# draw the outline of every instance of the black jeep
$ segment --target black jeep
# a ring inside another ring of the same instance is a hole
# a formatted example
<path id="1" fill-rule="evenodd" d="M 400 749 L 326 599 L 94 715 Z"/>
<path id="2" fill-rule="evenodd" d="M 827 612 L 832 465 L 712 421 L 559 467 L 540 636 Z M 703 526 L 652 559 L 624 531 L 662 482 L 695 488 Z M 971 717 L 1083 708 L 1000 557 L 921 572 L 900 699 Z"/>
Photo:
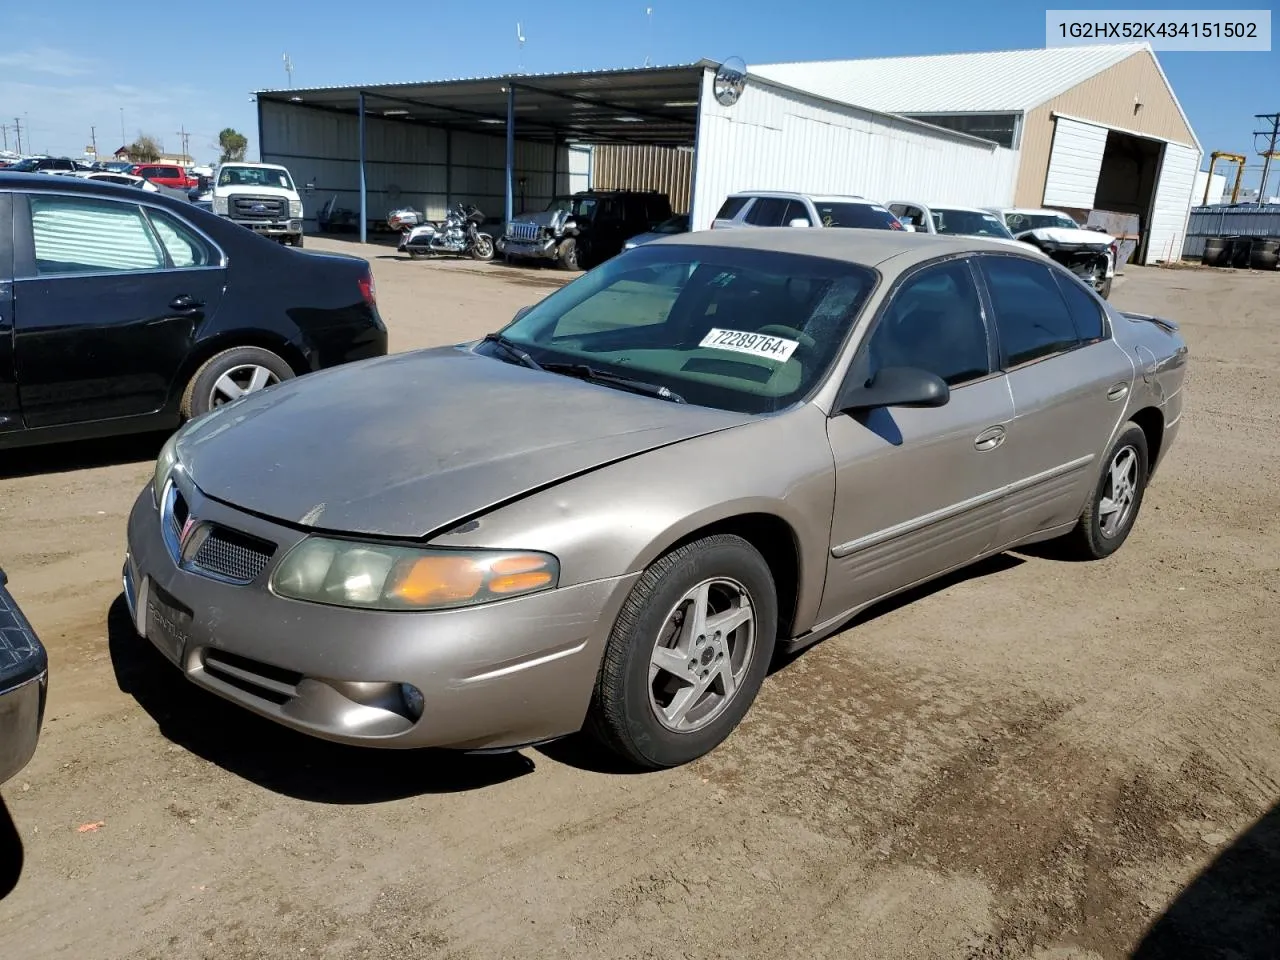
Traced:
<path id="1" fill-rule="evenodd" d="M 498 248 L 507 260 L 522 258 L 552 260 L 563 270 L 588 269 L 621 252 L 625 241 L 635 235 L 649 230 L 672 215 L 669 196 L 658 192 L 614 191 L 592 190 L 554 199 L 543 212 L 519 214 L 508 223 Z"/>

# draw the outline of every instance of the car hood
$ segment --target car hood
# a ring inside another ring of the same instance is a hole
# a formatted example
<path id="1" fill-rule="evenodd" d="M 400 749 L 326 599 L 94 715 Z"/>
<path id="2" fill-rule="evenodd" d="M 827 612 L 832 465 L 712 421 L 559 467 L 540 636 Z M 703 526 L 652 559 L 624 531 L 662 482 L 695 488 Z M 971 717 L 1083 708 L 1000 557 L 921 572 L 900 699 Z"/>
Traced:
<path id="1" fill-rule="evenodd" d="M 444 347 L 363 361 L 304 376 L 245 397 L 191 422 L 179 435 L 176 452 L 190 478 L 207 496 L 267 517 L 313 529 L 383 536 L 424 537 L 460 520 L 556 482 L 648 450 L 747 422 L 751 416 L 661 400 L 518 366 L 473 353 L 467 347 Z"/>
<path id="2" fill-rule="evenodd" d="M 567 217 L 567 212 L 563 210 L 553 210 L 527 213 L 514 217 L 512 222 L 519 223 L 529 223 L 544 227 L 554 228 Z"/>
<path id="3" fill-rule="evenodd" d="M 1090 246 L 1095 246 L 1101 249 L 1108 248 L 1115 239 L 1109 235 L 1089 230 L 1052 227 L 1047 227 L 1034 230 L 1021 232 L 1015 235 L 1015 239 L 1021 239 L 1031 235 L 1039 240 L 1057 244 L 1066 244 Z"/>

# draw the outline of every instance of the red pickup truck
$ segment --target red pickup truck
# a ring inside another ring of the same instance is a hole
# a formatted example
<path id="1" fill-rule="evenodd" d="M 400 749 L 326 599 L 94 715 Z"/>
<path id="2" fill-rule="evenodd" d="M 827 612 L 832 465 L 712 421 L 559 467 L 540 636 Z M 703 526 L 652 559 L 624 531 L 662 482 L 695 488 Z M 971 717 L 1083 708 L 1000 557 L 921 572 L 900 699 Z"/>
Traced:
<path id="1" fill-rule="evenodd" d="M 183 168 L 177 165 L 159 164 L 136 164 L 130 170 L 133 175 L 141 177 L 158 185 L 181 190 L 187 190 L 195 188 L 199 182 L 196 178 L 189 176 Z"/>

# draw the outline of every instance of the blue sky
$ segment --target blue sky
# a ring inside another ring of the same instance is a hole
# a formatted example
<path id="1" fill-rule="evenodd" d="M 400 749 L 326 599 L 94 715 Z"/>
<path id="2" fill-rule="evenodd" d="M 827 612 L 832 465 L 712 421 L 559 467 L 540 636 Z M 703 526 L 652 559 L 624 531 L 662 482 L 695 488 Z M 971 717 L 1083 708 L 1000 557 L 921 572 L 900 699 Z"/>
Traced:
<path id="1" fill-rule="evenodd" d="M 200 160 L 214 159 L 217 130 L 233 125 L 251 138 L 250 156 L 256 156 L 256 115 L 250 91 L 287 85 L 281 54 L 292 55 L 295 87 L 437 79 L 524 70 L 541 72 L 681 62 L 738 55 L 751 62 L 925 54 L 1044 46 L 1044 6 L 1023 2 L 960 3 L 944 0 L 884 4 L 820 2 L 653 0 L 652 28 L 647 25 L 644 0 L 602 0 L 594 4 L 558 4 L 525 0 L 487 0 L 483 3 L 367 4 L 321 0 L 251 5 L 238 20 L 233 6 L 188 6 L 176 17 L 164 11 L 135 17 L 97 0 L 63 0 L 47 6 L 12 1 L 0 15 L 0 124 L 6 124 L 12 149 L 14 116 L 24 124 L 24 148 L 78 155 L 96 125 L 99 149 L 107 153 L 119 146 L 122 108 L 127 139 L 146 130 L 172 151 L 180 147 L 179 129 L 191 132 L 191 150 Z M 1280 53 L 1157 53 L 1205 149 L 1253 153 L 1254 113 L 1280 111 Z M 1241 9 L 1251 3 L 1200 3 L 1193 8 Z M 522 55 L 515 42 L 517 20 L 528 39 Z M 1059 0 L 1053 8 L 1088 6 Z M 1139 1 L 1122 7 L 1159 9 Z"/>

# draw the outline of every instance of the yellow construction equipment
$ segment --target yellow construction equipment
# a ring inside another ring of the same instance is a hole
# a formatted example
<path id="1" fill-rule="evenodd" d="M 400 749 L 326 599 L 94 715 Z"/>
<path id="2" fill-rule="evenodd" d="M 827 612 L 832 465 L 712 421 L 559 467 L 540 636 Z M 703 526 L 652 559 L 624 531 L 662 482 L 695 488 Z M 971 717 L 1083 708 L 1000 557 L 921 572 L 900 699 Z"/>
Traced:
<path id="1" fill-rule="evenodd" d="M 1237 171 L 1231 195 L 1231 204 L 1237 203 L 1240 190 L 1242 177 L 1247 158 L 1242 155 L 1216 151 L 1210 154 L 1211 160 L 1206 181 L 1205 191 L 1202 204 L 1207 204 L 1215 163 L 1220 159 L 1237 164 Z"/>

